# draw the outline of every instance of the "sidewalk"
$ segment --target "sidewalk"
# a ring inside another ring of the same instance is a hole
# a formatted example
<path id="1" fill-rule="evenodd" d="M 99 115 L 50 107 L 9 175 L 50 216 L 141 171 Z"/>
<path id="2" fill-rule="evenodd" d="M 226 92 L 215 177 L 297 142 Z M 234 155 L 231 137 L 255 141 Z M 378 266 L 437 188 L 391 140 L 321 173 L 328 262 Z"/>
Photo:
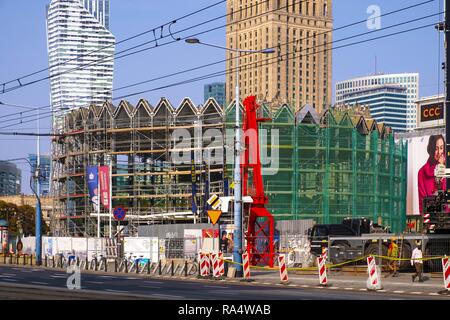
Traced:
<path id="1" fill-rule="evenodd" d="M 401 294 L 424 295 L 438 295 L 438 292 L 444 289 L 444 283 L 442 278 L 431 277 L 431 274 L 424 273 L 424 282 L 420 283 L 417 280 L 413 283 L 411 278 L 413 273 L 400 273 L 398 277 L 394 277 L 390 276 L 385 278 L 386 273 L 382 273 L 381 280 L 382 288 L 381 292 L 389 292 Z M 329 286 L 322 289 L 335 290 L 346 290 L 367 291 L 367 274 L 351 275 L 336 271 L 328 271 L 328 282 Z M 323 288 L 319 286 L 319 278 L 318 274 L 304 275 L 300 275 L 292 272 L 288 274 L 289 278 L 289 285 L 310 288 L 316 287 Z M 251 277 L 255 284 L 279 284 L 280 280 L 279 273 L 275 271 L 263 271 L 251 270 Z"/>

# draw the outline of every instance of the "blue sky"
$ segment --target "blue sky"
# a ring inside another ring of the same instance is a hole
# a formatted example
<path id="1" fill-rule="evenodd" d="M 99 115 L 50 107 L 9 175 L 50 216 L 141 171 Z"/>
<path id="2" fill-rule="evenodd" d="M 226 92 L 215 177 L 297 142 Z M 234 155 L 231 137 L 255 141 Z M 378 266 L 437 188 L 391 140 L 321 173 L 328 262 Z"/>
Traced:
<path id="1" fill-rule="evenodd" d="M 420 72 L 420 97 L 438 93 L 438 80 L 443 83 L 443 74 L 440 70 L 439 56 L 443 57 L 442 35 L 439 47 L 439 33 L 432 27 L 417 31 L 333 51 L 333 83 L 347 78 L 373 74 L 377 57 L 377 71 L 386 73 Z M 46 45 L 45 7 L 51 0 L 0 0 L 0 20 L 2 24 L 0 43 L 0 84 L 48 66 Z M 225 58 L 225 53 L 220 50 L 203 46 L 188 45 L 181 42 L 149 50 L 132 56 L 117 60 L 115 64 L 114 83 L 115 88 L 220 60 Z M 111 30 L 118 40 L 158 26 L 191 12 L 217 2 L 219 0 L 175 0 L 159 1 L 137 0 L 111 0 Z M 425 0 L 333 0 L 334 27 L 336 28 L 368 18 L 367 7 L 377 5 L 381 10 L 381 14 L 422 2 Z M 129 98 L 132 104 L 142 97 L 156 104 L 160 97 L 166 97 L 176 106 L 186 96 L 191 97 L 196 105 L 203 103 L 203 84 L 214 81 L 224 81 L 224 76 L 213 79 L 165 89 Z M 33 107 L 49 105 L 49 81 L 44 81 L 6 94 L 0 94 L 0 102 Z M 0 136 L 1 160 L 22 157 L 36 150 L 35 138 Z M 436 0 L 428 4 L 381 19 L 382 28 L 405 21 L 438 13 L 442 0 Z M 217 65 L 210 68 L 116 92 L 115 96 L 150 89 L 202 75 L 223 70 L 225 65 Z M 178 22 L 172 28 L 173 32 L 225 14 L 225 3 Z M 439 17 L 435 16 L 414 23 L 336 44 L 336 46 L 437 22 Z M 356 26 L 334 32 L 333 41 L 369 31 L 365 22 Z M 202 41 L 225 46 L 225 27 L 201 36 Z M 1 105 L 0 114 L 0 127 L 19 121 L 5 123 L 5 115 L 26 110 Z M 22 191 L 29 194 L 29 165 L 17 162 L 23 172 Z M 32 122 L 0 130 L 36 132 L 36 123 Z M 152 39 L 153 35 L 149 34 L 116 47 L 117 51 Z M 223 25 L 226 19 L 222 19 L 200 27 L 189 32 L 198 32 Z M 50 132 L 49 118 L 41 120 L 41 132 Z M 49 138 L 42 138 L 42 152 L 50 152 Z M 48 75 L 45 71 L 37 76 L 44 77 Z M 182 36 L 191 35 L 185 31 Z"/>

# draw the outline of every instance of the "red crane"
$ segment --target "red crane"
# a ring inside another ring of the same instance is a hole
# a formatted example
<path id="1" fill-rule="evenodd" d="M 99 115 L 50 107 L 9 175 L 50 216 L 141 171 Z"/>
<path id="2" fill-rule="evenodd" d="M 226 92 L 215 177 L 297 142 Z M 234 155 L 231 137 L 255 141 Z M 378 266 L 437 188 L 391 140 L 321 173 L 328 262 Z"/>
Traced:
<path id="1" fill-rule="evenodd" d="M 247 244 L 247 252 L 249 255 L 251 264 L 256 265 L 261 262 L 273 268 L 274 262 L 274 219 L 271 213 L 267 210 L 265 206 L 268 202 L 268 198 L 264 193 L 264 187 L 262 178 L 259 146 L 258 137 L 258 123 L 272 120 L 267 118 L 257 118 L 256 112 L 259 106 L 256 102 L 256 96 L 249 96 L 243 102 L 245 113 L 243 119 L 243 147 L 244 151 L 241 160 L 242 191 L 244 196 L 251 196 L 253 201 L 250 205 L 246 205 L 243 212 L 248 215 Z M 249 187 L 249 173 L 251 169 L 252 175 L 251 184 Z"/>

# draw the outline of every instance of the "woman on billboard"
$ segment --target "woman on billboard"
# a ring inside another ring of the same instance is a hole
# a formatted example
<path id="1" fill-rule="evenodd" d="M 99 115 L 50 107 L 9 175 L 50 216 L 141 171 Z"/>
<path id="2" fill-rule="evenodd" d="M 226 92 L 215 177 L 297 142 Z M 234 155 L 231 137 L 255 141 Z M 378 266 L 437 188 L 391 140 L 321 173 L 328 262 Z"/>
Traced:
<path id="1" fill-rule="evenodd" d="M 418 172 L 418 181 L 419 203 L 419 208 L 421 215 L 423 210 L 423 198 L 429 196 L 434 195 L 438 188 L 438 184 L 435 178 L 434 172 L 437 164 L 445 164 L 445 141 L 443 135 L 432 135 L 429 139 L 427 150 L 429 157 L 427 161 Z M 440 184 L 441 191 L 446 189 L 446 179 L 441 179 Z"/>

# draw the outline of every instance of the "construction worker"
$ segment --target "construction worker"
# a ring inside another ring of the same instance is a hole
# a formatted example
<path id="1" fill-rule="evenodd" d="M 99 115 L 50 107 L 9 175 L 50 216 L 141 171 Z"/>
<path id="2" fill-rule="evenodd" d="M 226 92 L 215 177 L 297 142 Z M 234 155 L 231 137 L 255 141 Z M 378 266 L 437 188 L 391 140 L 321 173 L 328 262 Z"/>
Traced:
<path id="1" fill-rule="evenodd" d="M 390 275 L 394 276 L 392 277 L 396 277 L 398 276 L 397 267 L 397 261 L 394 259 L 398 258 L 398 251 L 399 253 L 396 237 L 392 237 L 391 240 L 388 250 L 388 257 L 392 259 L 390 259 L 388 264 L 389 272 L 390 273 L 385 276 L 387 277 Z"/>
<path id="2" fill-rule="evenodd" d="M 416 272 L 412 277 L 412 282 L 414 282 L 417 276 L 419 278 L 419 282 L 423 282 L 422 271 L 423 273 L 423 263 L 422 258 L 421 243 L 420 241 L 416 241 L 416 248 L 413 250 L 411 258 L 411 265 L 415 267 Z"/>

